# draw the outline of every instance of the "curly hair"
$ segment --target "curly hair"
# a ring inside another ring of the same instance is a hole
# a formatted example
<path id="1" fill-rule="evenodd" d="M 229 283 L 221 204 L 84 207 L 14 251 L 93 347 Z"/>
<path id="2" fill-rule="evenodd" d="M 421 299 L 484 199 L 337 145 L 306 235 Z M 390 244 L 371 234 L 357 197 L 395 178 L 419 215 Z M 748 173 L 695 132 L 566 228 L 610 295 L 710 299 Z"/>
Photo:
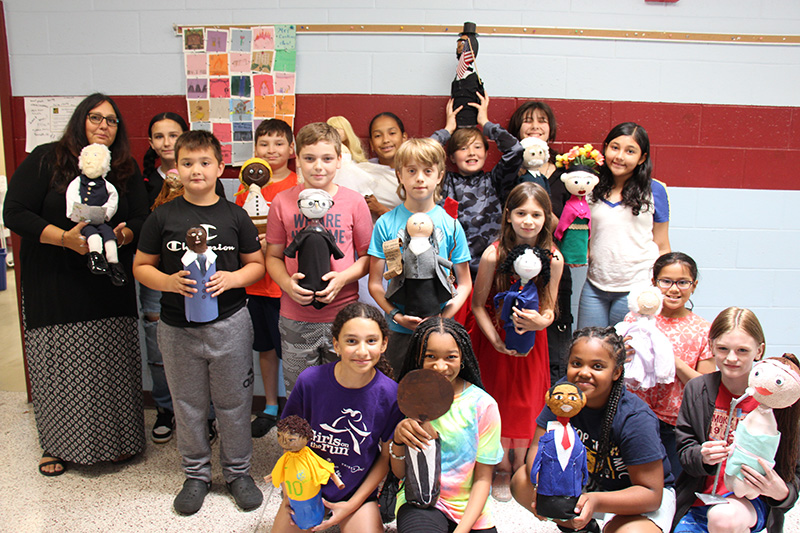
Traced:
<path id="1" fill-rule="evenodd" d="M 299 436 L 307 440 L 311 440 L 314 434 L 313 430 L 308 422 L 300 416 L 295 415 L 291 415 L 278 421 L 276 425 L 277 427 L 277 431 L 281 433 L 286 433 Z"/>
<path id="2" fill-rule="evenodd" d="M 428 318 L 419 324 L 412 334 L 399 377 L 401 379 L 411 371 L 422 368 L 429 338 L 432 333 L 438 333 L 444 335 L 450 335 L 455 341 L 461 355 L 461 367 L 458 376 L 464 380 L 483 389 L 484 387 L 480 375 L 480 371 L 476 357 L 474 353 L 470 337 L 464 326 L 452 319 L 439 316 L 434 316 Z"/>
<path id="3" fill-rule="evenodd" d="M 604 155 L 609 143 L 621 136 L 631 136 L 638 145 L 645 160 L 634 168 L 633 174 L 625 183 L 623 187 L 621 204 L 630 208 L 636 217 L 642 210 L 649 210 L 652 206 L 652 193 L 651 182 L 652 164 L 650 154 L 650 143 L 648 134 L 642 126 L 632 122 L 627 122 L 616 125 L 609 133 L 604 141 Z M 593 202 L 607 198 L 615 184 L 613 176 L 607 163 L 599 168 L 599 181 L 591 193 Z"/>
<path id="4" fill-rule="evenodd" d="M 548 285 L 550 278 L 550 261 L 552 253 L 539 247 L 523 244 L 515 247 L 508 253 L 504 262 L 497 267 L 498 271 L 507 274 L 514 274 L 514 262 L 530 248 L 536 257 L 540 260 L 542 267 L 540 272 L 537 276 L 537 280 L 541 280 L 544 286 Z"/>
<path id="5" fill-rule="evenodd" d="M 597 339 L 605 345 L 616 368 L 621 370 L 620 376 L 613 382 L 609 396 L 604 409 L 598 453 L 593 473 L 601 475 L 608 469 L 607 458 L 613 445 L 611 437 L 613 421 L 617 411 L 618 405 L 624 390 L 624 366 L 626 358 L 626 351 L 623 338 L 617 334 L 613 326 L 603 328 L 599 327 L 587 327 L 575 331 L 570 345 L 569 354 L 579 340 Z"/>
<path id="6" fill-rule="evenodd" d="M 131 154 L 130 146 L 125 123 L 121 118 L 120 110 L 114 100 L 102 93 L 94 93 L 79 103 L 69 120 L 61 139 L 57 142 L 54 153 L 53 174 L 50 185 L 54 189 L 59 192 L 65 191 L 67 186 L 80 172 L 78 165 L 78 157 L 81 151 L 89 142 L 86 133 L 86 120 L 91 111 L 105 102 L 111 105 L 118 120 L 114 142 L 109 147 L 112 154 L 111 171 L 106 178 L 111 183 L 122 193 L 126 192 L 127 180 L 137 172 L 136 164 Z"/>
<path id="7" fill-rule="evenodd" d="M 364 318 L 376 322 L 383 338 L 388 339 L 390 332 L 388 325 L 383 312 L 373 306 L 362 302 L 356 301 L 347 305 L 339 311 L 335 317 L 331 327 L 331 332 L 332 338 L 337 339 L 344 325 L 350 320 L 356 318 Z M 381 356 L 375 368 L 380 371 L 388 377 L 394 379 L 394 373 L 390 364 L 382 353 Z"/>
<path id="8" fill-rule="evenodd" d="M 148 137 L 152 140 L 152 129 L 155 124 L 163 120 L 171 120 L 178 124 L 181 128 L 182 132 L 187 132 L 189 128 L 185 120 L 179 114 L 172 112 L 164 112 L 156 115 L 151 119 L 148 128 Z M 146 152 L 143 158 L 142 174 L 146 177 L 150 175 L 155 169 L 155 163 L 158 158 L 158 155 L 151 145 Z"/>

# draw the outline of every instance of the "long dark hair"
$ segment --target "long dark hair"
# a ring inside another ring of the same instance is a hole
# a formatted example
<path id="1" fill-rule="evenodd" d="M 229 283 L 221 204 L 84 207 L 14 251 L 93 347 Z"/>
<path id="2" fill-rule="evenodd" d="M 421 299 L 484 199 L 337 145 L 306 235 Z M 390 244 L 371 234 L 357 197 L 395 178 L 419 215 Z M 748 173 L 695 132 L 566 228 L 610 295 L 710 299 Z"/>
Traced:
<path id="1" fill-rule="evenodd" d="M 598 327 L 586 327 L 574 332 L 569 352 L 579 340 L 594 338 L 605 344 L 615 364 L 615 369 L 621 369 L 621 373 L 617 380 L 613 382 L 604 410 L 599 443 L 599 448 L 595 463 L 593 474 L 602 475 L 604 471 L 608 470 L 606 463 L 613 444 L 611 437 L 613 422 L 624 388 L 624 366 L 626 358 L 626 351 L 624 341 L 616 332 L 614 326 L 604 328 Z"/>
<path id="2" fill-rule="evenodd" d="M 355 301 L 347 305 L 338 312 L 334 319 L 331 329 L 331 334 L 332 338 L 337 339 L 344 325 L 350 320 L 356 318 L 364 318 L 376 322 L 383 338 L 389 338 L 390 332 L 387 322 L 383 313 L 375 307 L 362 302 Z M 382 353 L 375 368 L 383 373 L 388 377 L 394 379 L 394 374 L 391 365 Z"/>
<path id="3" fill-rule="evenodd" d="M 786 408 L 773 410 L 781 437 L 775 460 L 776 464 L 775 469 L 782 479 L 787 483 L 794 484 L 797 489 L 795 473 L 798 462 L 798 443 L 800 436 L 798 429 L 800 422 L 800 401 L 796 401 L 793 405 Z M 796 372 L 800 372 L 800 363 L 795 355 L 790 353 L 784 353 L 779 359 Z"/>
<path id="4" fill-rule="evenodd" d="M 90 111 L 106 101 L 111 105 L 119 121 L 114 142 L 109 147 L 112 154 L 111 165 L 111 170 L 106 178 L 122 192 L 126 190 L 126 180 L 135 173 L 135 163 L 131 155 L 130 146 L 126 128 L 117 104 L 107 95 L 100 93 L 94 93 L 83 100 L 77 107 L 68 122 L 64 134 L 56 144 L 53 174 L 50 184 L 52 188 L 60 192 L 65 191 L 67 186 L 80 172 L 77 162 L 79 154 L 84 147 L 89 144 L 86 134 L 86 120 Z"/>
<path id="5" fill-rule="evenodd" d="M 515 232 L 512 225 L 508 220 L 512 212 L 531 198 L 544 210 L 545 222 L 537 237 L 535 245 L 549 252 L 552 250 L 554 225 L 551 216 L 552 210 L 550 198 L 546 191 L 540 186 L 531 182 L 523 182 L 516 186 L 509 194 L 502 215 L 499 243 L 497 249 L 497 265 L 503 264 L 511 250 L 517 245 Z M 549 308 L 557 302 L 550 302 L 550 293 L 546 289 L 547 283 L 542 276 L 536 276 L 535 281 L 539 294 L 541 308 Z M 501 272 L 498 268 L 495 277 L 495 284 L 499 292 L 507 290 L 511 286 L 510 274 Z"/>
<path id="6" fill-rule="evenodd" d="M 423 360 L 429 337 L 433 332 L 451 336 L 455 341 L 461 354 L 462 366 L 458 376 L 470 383 L 484 389 L 480 375 L 477 359 L 474 353 L 470 337 L 464 326 L 452 319 L 439 316 L 431 316 L 418 325 L 411 337 L 400 374 L 399 379 L 401 379 L 410 372 L 423 367 Z"/>
<path id="7" fill-rule="evenodd" d="M 604 140 L 603 149 L 604 154 L 609 143 L 620 136 L 631 136 L 640 147 L 642 154 L 646 156 L 644 161 L 635 167 L 632 175 L 623 186 L 621 204 L 631 209 L 636 217 L 643 210 L 651 209 L 652 203 L 651 175 L 652 171 L 649 136 L 643 127 L 633 122 L 626 122 L 617 125 L 612 129 Z M 599 181 L 591 194 L 594 201 L 606 199 L 614 186 L 614 178 L 607 163 L 599 168 Z"/>
<path id="8" fill-rule="evenodd" d="M 545 141 L 549 143 L 555 141 L 557 130 L 556 118 L 552 109 L 548 104 L 542 101 L 528 101 L 518 107 L 509 119 L 507 131 L 519 140 L 519 132 L 524 120 L 526 114 L 531 113 L 538 109 L 544 113 L 548 120 L 550 131 L 549 138 Z"/>
<path id="9" fill-rule="evenodd" d="M 183 133 L 189 130 L 189 128 L 185 120 L 179 115 L 170 111 L 156 114 L 151 120 L 148 127 L 148 137 L 152 139 L 152 129 L 155 124 L 163 120 L 171 120 L 177 123 L 181 128 Z M 158 158 L 158 155 L 152 147 L 149 147 L 143 158 L 142 174 L 146 177 L 150 175 L 155 169 L 155 163 Z"/>

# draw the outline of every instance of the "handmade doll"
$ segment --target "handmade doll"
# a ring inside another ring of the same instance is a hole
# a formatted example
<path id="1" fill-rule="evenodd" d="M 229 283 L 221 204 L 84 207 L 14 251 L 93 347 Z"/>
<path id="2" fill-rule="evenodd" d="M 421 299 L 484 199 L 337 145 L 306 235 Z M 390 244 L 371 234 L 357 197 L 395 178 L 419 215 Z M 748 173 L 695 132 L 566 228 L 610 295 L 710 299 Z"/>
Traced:
<path id="1" fill-rule="evenodd" d="M 239 180 L 246 188 L 236 194 L 246 194 L 243 207 L 255 225 L 260 235 L 266 231 L 266 225 L 269 208 L 269 204 L 262 195 L 261 189 L 269 183 L 272 176 L 272 170 L 268 162 L 261 158 L 254 157 L 246 161 L 242 167 L 239 174 Z"/>
<path id="2" fill-rule="evenodd" d="M 333 205 L 333 199 L 328 193 L 320 189 L 304 189 L 298 195 L 298 207 L 300 211 L 307 219 L 307 226 L 299 231 L 284 252 L 287 257 L 297 257 L 298 263 L 298 271 L 306 276 L 297 282 L 301 287 L 315 292 L 322 291 L 329 283 L 320 278 L 331 271 L 331 258 L 340 259 L 345 256 L 336 244 L 334 235 L 322 225 L 321 220 Z M 310 304 L 317 309 L 323 308 L 326 304 L 317 300 L 315 296 Z"/>
<path id="3" fill-rule="evenodd" d="M 86 239 L 88 250 L 88 267 L 93 274 L 110 276 L 112 283 L 116 286 L 121 286 L 127 283 L 127 277 L 122 266 L 119 262 L 117 242 L 113 229 L 107 223 L 116 213 L 119 199 L 117 190 L 111 183 L 104 179 L 110 170 L 111 153 L 107 146 L 97 143 L 88 145 L 82 149 L 77 163 L 82 174 L 70 182 L 66 190 L 66 215 L 74 222 L 87 222 L 81 233 Z"/>
<path id="4" fill-rule="evenodd" d="M 264 479 L 277 487 L 283 484 L 284 491 L 292 510 L 292 520 L 301 529 L 309 529 L 318 525 L 323 521 L 325 510 L 321 495 L 320 488 L 332 480 L 339 490 L 346 487 L 335 472 L 335 465 L 318 456 L 307 444 L 313 437 L 313 430 L 307 421 L 296 415 L 291 415 L 277 422 L 278 443 L 285 452 L 278 460 L 270 475 Z"/>
<path id="5" fill-rule="evenodd" d="M 566 154 L 556 156 L 556 166 L 566 168 L 566 172 L 562 174 L 561 179 L 571 196 L 565 204 L 554 235 L 559 244 L 565 263 L 572 266 L 587 265 L 588 245 L 590 230 L 590 210 L 585 198 L 593 189 L 599 180 L 595 169 L 604 163 L 603 156 L 589 144 L 579 148 L 575 146 Z"/>
<path id="6" fill-rule="evenodd" d="M 625 364 L 625 383 L 630 390 L 646 390 L 658 384 L 672 383 L 675 378 L 675 362 L 672 344 L 666 336 L 656 325 L 656 317 L 661 311 L 663 296 L 659 288 L 652 286 L 645 286 L 631 291 L 628 296 L 628 307 L 636 318 L 635 322 L 620 322 L 614 327 L 621 337 L 631 336 L 627 343 L 636 352 Z"/>
<path id="7" fill-rule="evenodd" d="M 540 168 L 549 160 L 549 148 L 546 141 L 535 137 L 528 137 L 521 140 L 520 143 L 524 149 L 523 156 L 523 164 L 522 169 L 524 172 L 520 177 L 520 182 L 532 182 L 538 184 L 549 193 L 550 189 L 549 183 L 546 176 L 541 173 Z"/>
<path id="8" fill-rule="evenodd" d="M 162 187 L 151 208 L 153 210 L 161 205 L 169 202 L 178 197 L 183 195 L 184 191 L 183 183 L 181 183 L 177 169 L 172 169 L 167 172 Z"/>
<path id="9" fill-rule="evenodd" d="M 497 267 L 501 273 L 510 273 L 515 274 L 518 280 L 511 285 L 508 291 L 500 292 L 495 295 L 494 302 L 497 308 L 502 300 L 502 309 L 499 314 L 505 331 L 505 344 L 507 349 L 516 351 L 522 355 L 526 354 L 534 347 L 536 331 L 517 332 L 512 319 L 513 308 L 539 310 L 539 297 L 537 285 L 533 280 L 537 275 L 541 286 L 546 286 L 550 277 L 550 252 L 540 248 L 522 244 L 515 247 L 509 252 L 504 263 Z"/>
<path id="10" fill-rule="evenodd" d="M 452 268 L 452 263 L 439 255 L 438 243 L 442 231 L 435 227 L 430 217 L 424 213 L 414 213 L 407 221 L 405 232 L 401 232 L 402 254 L 402 273 L 391 279 L 386 292 L 386 299 L 396 305 L 403 305 L 405 315 L 423 318 L 439 314 L 441 310 L 441 305 L 451 299 L 455 293 L 447 271 Z"/>
<path id="11" fill-rule="evenodd" d="M 454 390 L 447 378 L 432 369 L 418 369 L 408 373 L 398 384 L 398 407 L 405 416 L 417 420 L 432 439 L 428 446 L 420 450 L 410 446 L 406 448 L 405 461 L 406 470 L 405 485 L 405 496 L 407 503 L 420 508 L 427 508 L 435 505 L 440 493 L 441 463 L 441 441 L 437 432 L 431 422 L 448 412 L 454 399 Z"/>
<path id="12" fill-rule="evenodd" d="M 206 291 L 206 284 L 212 275 L 216 273 L 216 253 L 207 247 L 207 232 L 202 226 L 190 227 L 186 234 L 186 245 L 188 249 L 182 257 L 183 268 L 191 273 L 186 277 L 197 282 L 194 286 L 198 291 L 191 296 L 184 296 L 185 317 L 187 321 L 201 323 L 210 322 L 218 317 L 218 301 Z"/>
<path id="13" fill-rule="evenodd" d="M 568 381 L 552 386 L 546 394 L 546 405 L 556 416 L 557 420 L 549 423 L 546 433 L 539 439 L 536 457 L 531 469 L 530 478 L 536 489 L 536 511 L 538 515 L 554 519 L 566 520 L 576 517 L 574 510 L 583 488 L 589 479 L 586 450 L 577 432 L 568 421 L 585 406 L 586 398 L 578 386 Z"/>
<path id="14" fill-rule="evenodd" d="M 759 457 L 778 470 L 782 466 L 794 472 L 794 465 L 776 465 L 775 458 L 782 437 L 789 440 L 783 445 L 794 451 L 797 440 L 797 416 L 787 410 L 800 399 L 800 368 L 794 354 L 785 354 L 781 357 L 769 358 L 754 364 L 748 378 L 748 391 L 760 404 L 737 425 L 732 446 L 725 468 L 725 486 L 740 498 L 754 499 L 760 495 L 759 491 L 747 483 L 741 470 L 742 465 L 746 465 L 763 475 L 765 471 L 758 461 Z M 778 419 L 784 423 L 780 426 L 772 409 L 786 410 Z"/>
<path id="15" fill-rule="evenodd" d="M 459 35 L 456 52 L 458 60 L 456 76 L 451 86 L 451 96 L 453 100 L 453 109 L 462 108 L 457 115 L 457 127 L 475 127 L 477 123 L 477 109 L 468 103 L 480 103 L 477 94 L 485 95 L 483 84 L 475 69 L 475 59 L 478 54 L 478 43 L 475 23 L 465 21 L 463 30 Z"/>

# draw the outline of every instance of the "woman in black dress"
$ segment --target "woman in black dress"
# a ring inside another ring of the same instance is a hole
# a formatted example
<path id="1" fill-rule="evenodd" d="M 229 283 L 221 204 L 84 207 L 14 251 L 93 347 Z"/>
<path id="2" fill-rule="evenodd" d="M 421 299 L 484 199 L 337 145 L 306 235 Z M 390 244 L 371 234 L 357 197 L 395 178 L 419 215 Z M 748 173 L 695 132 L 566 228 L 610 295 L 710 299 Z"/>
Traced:
<path id="1" fill-rule="evenodd" d="M 77 163 L 81 148 L 94 142 L 108 146 L 112 154 L 111 170 L 105 178 L 119 190 L 119 208 L 109 223 L 116 235 L 120 260 L 128 279 L 132 281 L 131 267 L 136 237 L 148 212 L 146 194 L 141 175 L 131 154 L 126 130 L 116 103 L 98 92 L 86 98 L 77 107 L 60 141 L 37 147 L 16 170 L 10 181 L 4 212 L 6 225 L 23 238 L 20 251 L 23 320 L 26 353 L 36 420 L 43 456 L 38 469 L 46 477 L 63 474 L 67 462 L 85 464 L 126 459 L 144 450 L 141 364 L 134 283 L 115 287 L 108 276 L 92 274 L 87 265 L 86 239 L 80 233 L 81 226 L 68 219 L 65 192 L 68 183 L 80 174 Z"/>

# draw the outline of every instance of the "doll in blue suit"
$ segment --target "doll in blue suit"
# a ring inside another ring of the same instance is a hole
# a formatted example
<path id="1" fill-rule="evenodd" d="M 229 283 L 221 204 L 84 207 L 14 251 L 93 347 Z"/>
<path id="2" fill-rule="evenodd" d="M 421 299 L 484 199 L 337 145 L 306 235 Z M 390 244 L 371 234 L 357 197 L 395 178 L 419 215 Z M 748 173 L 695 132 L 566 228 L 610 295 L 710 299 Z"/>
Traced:
<path id="1" fill-rule="evenodd" d="M 568 520 L 575 517 L 574 508 L 588 479 L 587 457 L 585 448 L 577 432 L 569 423 L 569 419 L 577 414 L 587 402 L 582 391 L 572 383 L 564 382 L 555 385 L 549 389 L 546 395 L 546 405 L 556 416 L 557 420 L 548 424 L 548 431 L 539 439 L 537 452 L 531 471 L 531 481 L 536 487 L 536 511 L 538 515 L 554 519 Z"/>
<path id="2" fill-rule="evenodd" d="M 196 281 L 195 287 L 199 290 L 192 297 L 184 296 L 185 315 L 187 321 L 202 323 L 209 322 L 219 317 L 218 300 L 206 291 L 206 284 L 216 272 L 216 252 L 207 248 L 207 234 L 204 228 L 197 226 L 189 229 L 186 234 L 186 244 L 188 249 L 182 257 L 182 263 L 185 269 L 190 273 L 187 278 Z"/>

